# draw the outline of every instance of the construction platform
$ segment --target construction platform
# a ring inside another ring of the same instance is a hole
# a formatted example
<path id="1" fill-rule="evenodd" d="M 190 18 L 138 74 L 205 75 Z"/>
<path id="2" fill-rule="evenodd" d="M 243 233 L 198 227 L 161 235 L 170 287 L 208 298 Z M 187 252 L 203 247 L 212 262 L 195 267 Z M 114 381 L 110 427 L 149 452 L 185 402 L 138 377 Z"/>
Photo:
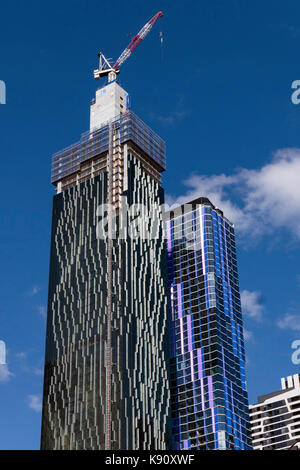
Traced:
<path id="1" fill-rule="evenodd" d="M 109 150 L 109 123 L 107 122 L 98 129 L 86 132 L 82 134 L 80 141 L 53 155 L 52 160 L 51 182 L 55 185 L 60 181 L 66 177 L 80 171 L 82 163 Z M 119 130 L 120 142 L 122 144 L 128 141 L 132 141 L 136 145 L 161 168 L 161 172 L 166 169 L 166 146 L 164 141 L 148 126 L 130 110 L 129 110 L 114 119 L 112 123 L 113 128 Z"/>

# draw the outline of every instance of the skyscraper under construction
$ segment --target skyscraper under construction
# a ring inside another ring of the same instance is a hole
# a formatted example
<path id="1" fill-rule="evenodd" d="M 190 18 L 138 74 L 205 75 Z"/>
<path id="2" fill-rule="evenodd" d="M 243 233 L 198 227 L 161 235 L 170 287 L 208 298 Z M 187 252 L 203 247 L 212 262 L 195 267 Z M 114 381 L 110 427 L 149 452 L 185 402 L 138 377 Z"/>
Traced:
<path id="1" fill-rule="evenodd" d="M 53 204 L 50 269 L 41 445 L 41 449 L 166 449 L 169 445 L 168 423 L 169 405 L 167 299 L 168 282 L 161 209 L 164 197 L 160 176 L 165 168 L 165 143 L 128 108 L 128 95 L 112 76 L 106 85 L 97 90 L 95 100 L 91 107 L 90 130 L 82 136 L 79 142 L 54 155 L 52 163 L 52 182 L 56 188 Z M 143 229 L 134 225 L 138 215 L 145 225 Z"/>

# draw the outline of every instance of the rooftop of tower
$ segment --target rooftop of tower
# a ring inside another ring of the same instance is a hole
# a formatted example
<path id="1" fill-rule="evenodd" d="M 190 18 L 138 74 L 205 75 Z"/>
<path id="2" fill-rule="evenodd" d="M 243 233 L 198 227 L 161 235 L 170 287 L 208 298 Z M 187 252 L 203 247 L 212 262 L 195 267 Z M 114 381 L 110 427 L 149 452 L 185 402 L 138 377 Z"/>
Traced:
<path id="1" fill-rule="evenodd" d="M 281 378 L 281 381 L 282 389 L 277 391 L 272 392 L 259 396 L 258 397 L 257 404 L 261 404 L 265 402 L 267 400 L 278 396 L 283 395 L 290 391 L 297 389 L 300 391 L 300 374 L 294 374 L 293 376 L 289 376 L 286 378 Z M 253 406 L 255 405 L 249 405 L 251 406 L 249 407 Z"/>
<path id="2" fill-rule="evenodd" d="M 186 214 L 194 210 L 200 205 L 208 205 L 214 210 L 222 217 L 232 226 L 234 226 L 234 225 L 230 220 L 225 217 L 223 211 L 217 207 L 206 197 L 201 197 L 194 199 L 191 201 L 186 202 L 178 206 L 167 211 L 167 214 L 169 214 L 171 219 L 176 211 L 176 216 L 180 215 L 178 213 L 181 209 L 181 214 Z"/>
<path id="3" fill-rule="evenodd" d="M 81 139 L 74 144 L 54 154 L 52 158 L 52 164 L 51 181 L 54 185 L 59 181 L 68 176 L 79 171 L 82 163 L 104 152 L 108 152 L 109 140 L 109 126 L 107 122 L 99 128 L 82 134 Z M 120 129 L 120 143 L 124 143 L 127 141 L 131 141 L 135 144 L 157 164 L 161 171 L 164 171 L 166 167 L 166 151 L 165 142 L 148 126 L 129 109 L 127 112 L 118 116 L 113 120 L 112 124 Z"/>
<path id="4" fill-rule="evenodd" d="M 51 182 L 56 186 L 60 187 L 60 182 L 64 182 L 63 186 L 68 186 L 65 182 L 74 176 L 84 174 L 86 167 L 88 161 L 93 162 L 95 158 L 100 159 L 105 156 L 109 150 L 109 130 L 111 124 L 113 133 L 118 134 L 119 145 L 128 142 L 132 142 L 142 153 L 145 159 L 160 173 L 164 171 L 166 167 L 166 149 L 165 142 L 147 125 L 129 109 L 129 97 L 127 92 L 116 81 L 107 84 L 96 91 L 96 97 L 93 101 L 90 107 L 90 130 L 82 134 L 80 140 L 74 144 L 54 154 L 52 160 Z M 97 161 L 96 166 L 104 170 L 104 162 Z"/>

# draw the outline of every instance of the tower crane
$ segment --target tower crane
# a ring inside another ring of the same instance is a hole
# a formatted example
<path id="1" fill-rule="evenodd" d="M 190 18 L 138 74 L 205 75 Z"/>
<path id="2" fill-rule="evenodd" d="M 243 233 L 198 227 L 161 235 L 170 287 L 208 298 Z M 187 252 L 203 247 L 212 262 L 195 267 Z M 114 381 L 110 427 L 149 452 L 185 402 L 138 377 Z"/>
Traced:
<path id="1" fill-rule="evenodd" d="M 132 53 L 141 42 L 148 34 L 158 19 L 158 18 L 163 16 L 163 13 L 160 11 L 146 23 L 136 36 L 134 36 L 129 44 L 122 53 L 115 63 L 112 66 L 110 62 L 101 51 L 98 55 L 99 57 L 99 68 L 94 71 L 94 78 L 97 80 L 104 76 L 108 76 L 108 82 L 115 80 L 118 73 L 120 73 L 120 66 L 129 58 Z"/>

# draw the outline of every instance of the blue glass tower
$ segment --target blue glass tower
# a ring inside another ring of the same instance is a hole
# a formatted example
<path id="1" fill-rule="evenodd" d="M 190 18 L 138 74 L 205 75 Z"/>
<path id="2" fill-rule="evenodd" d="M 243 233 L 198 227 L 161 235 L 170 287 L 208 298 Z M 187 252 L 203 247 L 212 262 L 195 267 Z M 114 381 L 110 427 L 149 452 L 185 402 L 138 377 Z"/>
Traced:
<path id="1" fill-rule="evenodd" d="M 168 254 L 169 280 L 172 310 L 171 395 L 174 449 L 231 450 L 229 449 L 244 450 L 251 449 L 248 403 L 245 375 L 245 358 L 242 317 L 237 268 L 234 228 L 219 209 L 215 208 L 207 198 L 200 198 L 167 213 L 166 223 Z"/>

